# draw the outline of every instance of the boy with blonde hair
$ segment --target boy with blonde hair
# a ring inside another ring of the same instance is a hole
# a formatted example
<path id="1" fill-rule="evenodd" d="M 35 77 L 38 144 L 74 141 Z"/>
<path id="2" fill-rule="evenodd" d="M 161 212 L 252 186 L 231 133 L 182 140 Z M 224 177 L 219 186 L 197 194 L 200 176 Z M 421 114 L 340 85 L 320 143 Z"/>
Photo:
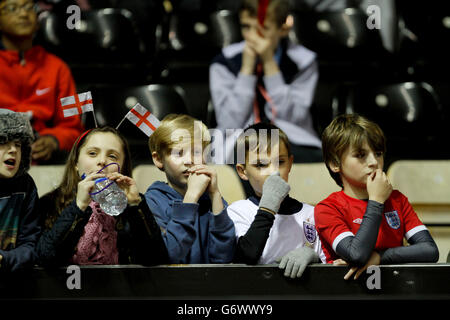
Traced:
<path id="1" fill-rule="evenodd" d="M 203 157 L 204 149 L 210 144 L 210 138 L 207 127 L 201 122 L 187 115 L 176 115 L 172 114 L 167 116 L 162 120 L 160 125 L 150 137 L 149 146 L 154 164 L 166 174 L 167 182 L 154 182 L 148 189 L 145 195 L 147 202 L 159 225 L 168 250 L 171 263 L 230 263 L 233 257 L 235 244 L 234 239 L 235 231 L 233 223 L 228 216 L 226 209 L 227 205 L 218 188 L 217 173 L 213 168 L 205 164 Z"/>
<path id="2" fill-rule="evenodd" d="M 388 178 L 383 170 L 386 147 L 385 136 L 378 125 L 357 114 L 337 116 L 325 130 L 322 138 L 324 161 L 333 179 L 343 190 L 333 193 L 315 207 L 315 214 L 316 225 L 328 263 L 342 261 L 353 266 L 344 278 L 349 279 L 356 271 L 355 280 L 369 265 L 389 264 L 413 262 L 437 262 L 439 255 L 437 247 L 429 232 L 419 219 L 405 196 L 397 190 L 393 190 Z M 410 246 L 403 246 L 403 238 L 409 242 Z"/>
<path id="3" fill-rule="evenodd" d="M 290 189 L 288 178 L 293 162 L 293 156 L 290 151 L 289 142 L 284 132 L 273 125 L 262 123 L 248 127 L 238 139 L 236 145 L 236 149 L 245 150 L 245 162 L 236 164 L 236 169 L 239 176 L 250 183 L 255 195 L 247 199 L 234 202 L 228 208 L 228 214 L 235 224 L 237 245 L 234 262 L 252 264 L 268 264 L 279 262 L 279 267 L 285 270 L 284 275 L 292 278 L 300 277 L 308 264 L 322 260 L 325 262 L 325 257 L 321 249 L 321 244 L 316 232 L 314 224 L 314 208 L 308 204 L 302 203 L 288 196 Z"/>

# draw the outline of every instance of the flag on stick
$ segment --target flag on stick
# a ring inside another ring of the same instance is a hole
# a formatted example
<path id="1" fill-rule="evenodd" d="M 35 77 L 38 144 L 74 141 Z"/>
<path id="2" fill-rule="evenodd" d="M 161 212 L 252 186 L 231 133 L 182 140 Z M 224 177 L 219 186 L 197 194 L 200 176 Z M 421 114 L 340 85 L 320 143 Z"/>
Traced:
<path id="1" fill-rule="evenodd" d="M 119 124 L 116 128 L 118 128 L 125 118 L 127 119 L 135 125 L 141 130 L 149 137 L 156 129 L 160 125 L 160 121 L 144 107 L 138 103 L 125 115 L 125 117 Z"/>
<path id="2" fill-rule="evenodd" d="M 91 92 L 87 90 L 87 92 L 76 94 L 72 96 L 65 97 L 60 99 L 63 110 L 64 117 L 68 117 L 82 114 L 90 111 L 94 113 L 94 120 L 96 128 L 97 124 L 95 116 L 92 98 Z"/>

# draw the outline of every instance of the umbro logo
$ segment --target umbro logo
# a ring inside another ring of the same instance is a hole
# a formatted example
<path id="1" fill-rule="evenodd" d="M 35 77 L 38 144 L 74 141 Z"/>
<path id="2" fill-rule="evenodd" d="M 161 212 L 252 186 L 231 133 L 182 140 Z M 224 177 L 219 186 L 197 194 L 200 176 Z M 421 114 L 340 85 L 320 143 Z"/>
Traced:
<path id="1" fill-rule="evenodd" d="M 353 220 L 353 223 L 360 224 L 362 223 L 362 219 L 360 218 L 356 218 L 358 219 Z"/>

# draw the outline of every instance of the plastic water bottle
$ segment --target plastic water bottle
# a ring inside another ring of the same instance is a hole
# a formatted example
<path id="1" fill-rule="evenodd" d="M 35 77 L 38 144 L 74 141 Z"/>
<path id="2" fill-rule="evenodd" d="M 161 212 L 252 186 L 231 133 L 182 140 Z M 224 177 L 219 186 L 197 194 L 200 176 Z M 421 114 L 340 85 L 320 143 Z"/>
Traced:
<path id="1" fill-rule="evenodd" d="M 116 216 L 123 212 L 127 205 L 127 199 L 126 195 L 122 189 L 113 181 L 106 178 L 100 178 L 95 180 L 95 184 L 93 190 L 91 194 L 93 200 L 98 203 L 103 211 L 107 214 L 112 216 Z"/>

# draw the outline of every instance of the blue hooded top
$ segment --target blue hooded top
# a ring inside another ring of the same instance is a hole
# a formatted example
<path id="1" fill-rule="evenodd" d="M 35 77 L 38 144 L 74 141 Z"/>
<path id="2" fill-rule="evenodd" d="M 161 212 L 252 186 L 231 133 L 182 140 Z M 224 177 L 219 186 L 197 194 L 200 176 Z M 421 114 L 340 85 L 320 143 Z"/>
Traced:
<path id="1" fill-rule="evenodd" d="M 203 194 L 197 203 L 183 203 L 183 196 L 166 183 L 158 181 L 152 184 L 148 189 L 145 194 L 146 201 L 157 222 L 160 227 L 169 255 L 170 262 L 176 264 L 230 263 L 233 258 L 235 246 L 235 232 L 234 225 L 227 213 L 227 204 L 224 199 L 224 208 L 220 214 L 216 215 L 212 213 L 212 203 L 207 193 Z"/>

